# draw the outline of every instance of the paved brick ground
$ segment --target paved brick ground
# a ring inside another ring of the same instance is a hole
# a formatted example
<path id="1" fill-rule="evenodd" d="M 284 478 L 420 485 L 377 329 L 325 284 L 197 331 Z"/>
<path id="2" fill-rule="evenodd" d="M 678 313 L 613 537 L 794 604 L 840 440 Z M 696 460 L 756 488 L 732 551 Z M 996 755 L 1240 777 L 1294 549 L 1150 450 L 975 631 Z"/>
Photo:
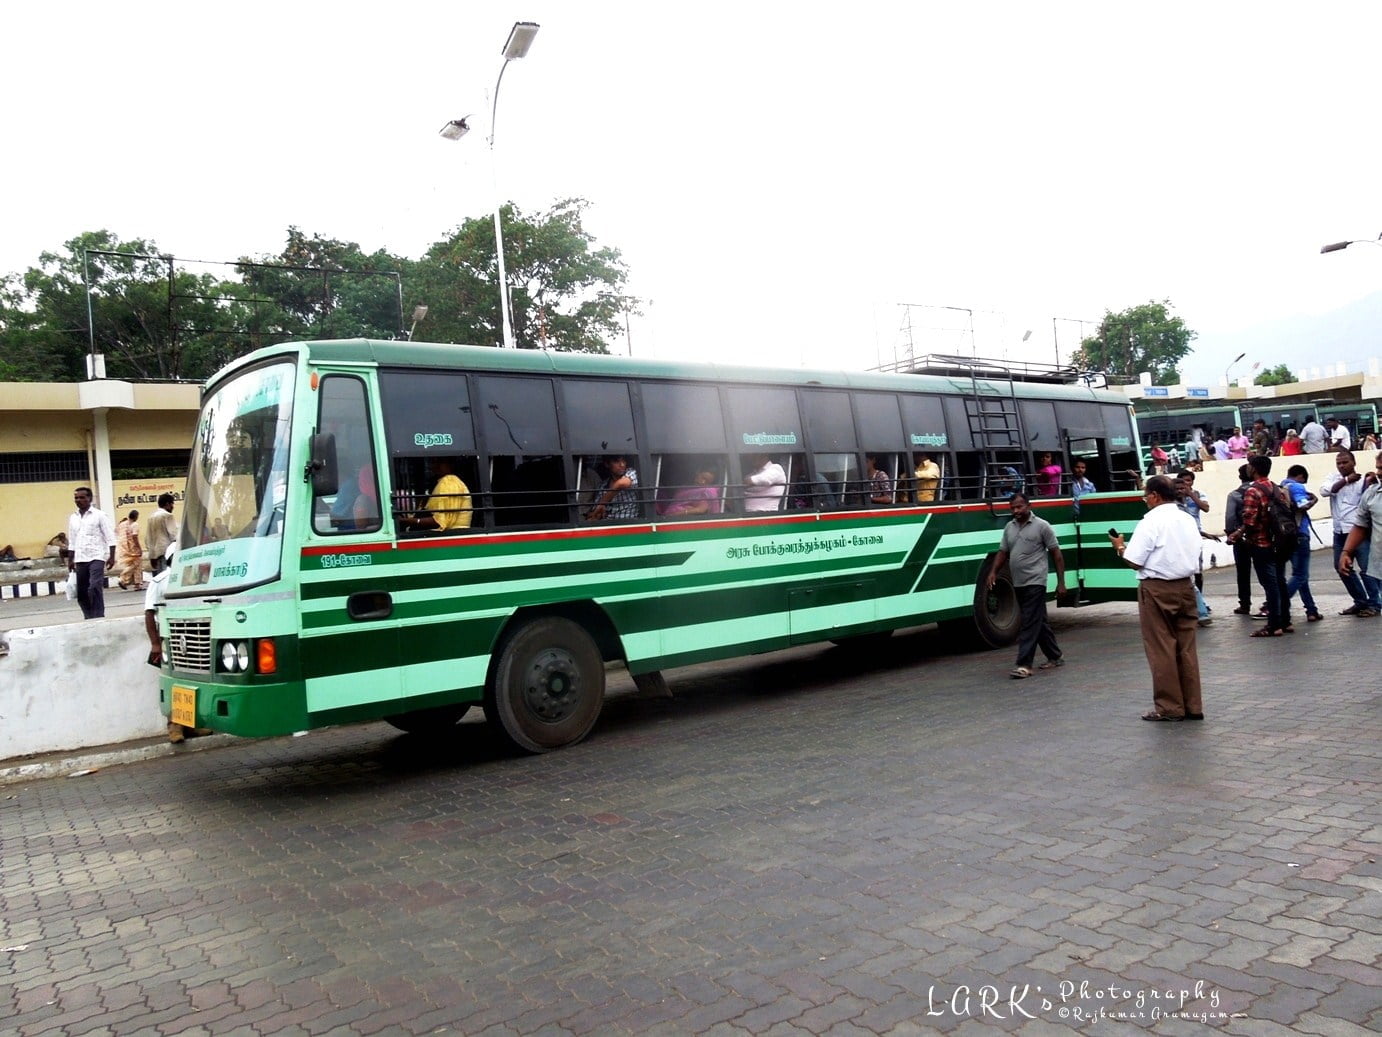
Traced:
<path id="1" fill-rule="evenodd" d="M 835 1034 L 1128 1032 L 1129 1025 L 1163 1034 L 1199 1033 L 1207 1023 L 1234 1034 L 1367 1034 L 1382 1031 L 1382 716 L 1376 660 L 1381 621 L 1335 619 L 1337 583 L 1318 579 L 1331 618 L 1285 639 L 1250 641 L 1251 621 L 1223 614 L 1204 635 L 1207 722 L 1151 725 L 1136 719 L 1150 704 L 1133 607 L 1111 606 L 1055 614 L 1070 665 L 1021 683 L 1006 679 L 1009 653 L 954 655 L 936 632 L 909 633 L 867 660 L 820 647 L 673 673 L 674 701 L 615 697 L 586 745 L 541 758 L 505 757 L 478 723 L 440 749 L 375 725 L 262 742 L 0 789 L 0 1030 L 22 1034 L 136 1033 Z M 1211 600 L 1227 612 L 1224 577 L 1213 574 Z"/>

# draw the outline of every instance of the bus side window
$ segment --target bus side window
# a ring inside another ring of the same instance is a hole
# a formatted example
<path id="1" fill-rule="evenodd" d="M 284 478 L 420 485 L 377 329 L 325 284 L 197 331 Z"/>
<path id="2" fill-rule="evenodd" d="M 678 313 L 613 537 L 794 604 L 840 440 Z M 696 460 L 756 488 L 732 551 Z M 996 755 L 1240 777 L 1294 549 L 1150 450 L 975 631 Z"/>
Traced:
<path id="1" fill-rule="evenodd" d="M 577 456 L 577 503 L 581 522 L 627 521 L 642 518 L 644 512 L 643 503 L 646 498 L 645 478 L 638 466 L 638 456 L 631 454 L 616 454 Z"/>
<path id="2" fill-rule="evenodd" d="M 476 490 L 479 484 L 476 460 L 473 456 L 462 457 L 437 455 L 425 458 L 410 457 L 396 459 L 394 464 L 395 486 L 392 513 L 400 534 L 417 533 L 428 535 L 461 533 L 485 525 Z"/>
<path id="3" fill-rule="evenodd" d="M 654 491 L 654 511 L 660 517 L 683 517 L 720 514 L 724 511 L 727 471 L 726 458 L 691 455 L 668 454 L 655 457 L 653 479 L 649 481 Z"/>
<path id="4" fill-rule="evenodd" d="M 865 477 L 866 487 L 864 495 L 866 506 L 877 507 L 889 507 L 906 498 L 907 494 L 899 489 L 899 480 L 902 475 L 902 467 L 897 454 L 880 451 L 871 451 L 866 454 L 866 464 Z M 872 468 L 867 468 L 871 460 Z"/>
<path id="5" fill-rule="evenodd" d="M 313 526 L 314 532 L 327 534 L 377 531 L 383 525 L 374 455 L 369 430 L 369 417 L 364 383 L 356 376 L 328 375 L 321 380 L 319 393 L 320 405 L 318 429 L 335 437 L 339 478 L 337 492 L 333 497 L 314 499 Z"/>
<path id="6" fill-rule="evenodd" d="M 570 524 L 570 510 L 563 459 L 556 455 L 491 455 L 489 459 L 492 506 L 495 526 L 537 526 Z"/>
<path id="7" fill-rule="evenodd" d="M 853 453 L 827 452 L 812 455 L 813 467 L 813 479 L 804 486 L 809 502 L 806 506 L 820 510 L 832 510 L 854 504 L 854 487 L 858 479 L 857 458 Z"/>
<path id="8" fill-rule="evenodd" d="M 783 510 L 788 506 L 805 508 L 809 506 L 805 498 L 798 497 L 789 505 L 787 491 L 793 484 L 793 470 L 800 475 L 803 471 L 800 455 L 786 454 L 776 456 L 762 452 L 740 455 L 740 464 L 743 480 L 734 497 L 740 511 L 747 513 L 774 512 Z"/>

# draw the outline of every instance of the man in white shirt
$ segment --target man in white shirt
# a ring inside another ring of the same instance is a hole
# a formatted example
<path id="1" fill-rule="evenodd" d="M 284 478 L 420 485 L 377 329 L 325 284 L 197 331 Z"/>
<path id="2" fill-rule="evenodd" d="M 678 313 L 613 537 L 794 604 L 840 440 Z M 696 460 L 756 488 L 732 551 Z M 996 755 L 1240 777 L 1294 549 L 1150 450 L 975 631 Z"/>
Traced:
<path id="1" fill-rule="evenodd" d="M 1356 470 L 1356 458 L 1350 450 L 1339 451 L 1336 460 L 1337 475 L 1327 478 L 1320 486 L 1319 497 L 1329 499 L 1332 523 L 1334 567 L 1352 599 L 1352 604 L 1339 614 L 1370 619 L 1382 611 L 1382 583 L 1372 575 L 1365 575 L 1341 565 L 1341 557 L 1349 534 L 1354 527 L 1355 518 L 1366 484 L 1364 476 Z M 1365 541 L 1359 544 L 1353 558 L 1365 572 L 1369 570 L 1370 545 Z"/>
<path id="2" fill-rule="evenodd" d="M 779 511 L 786 489 L 786 475 L 784 469 L 764 453 L 753 458 L 754 470 L 745 477 L 745 485 L 744 508 L 746 512 Z"/>
<path id="3" fill-rule="evenodd" d="M 1196 646 L 1197 608 L 1192 577 L 1200 563 L 1200 535 L 1194 521 L 1177 503 L 1176 483 L 1164 475 L 1148 479 L 1144 499 L 1149 509 L 1125 546 L 1122 534 L 1110 531 L 1116 553 L 1139 572 L 1139 615 L 1144 648 L 1152 675 L 1154 709 L 1141 717 L 1149 721 L 1204 720 L 1200 673 Z"/>
<path id="4" fill-rule="evenodd" d="M 1330 448 L 1334 450 L 1346 450 L 1351 449 L 1351 437 L 1347 427 L 1343 425 L 1336 419 L 1331 417 L 1326 419 Z"/>
<path id="5" fill-rule="evenodd" d="M 1367 570 L 1364 580 L 1372 579 L 1375 585 L 1382 572 L 1378 567 L 1378 559 L 1382 557 L 1382 452 L 1375 459 L 1375 471 L 1368 474 L 1362 482 L 1364 489 L 1355 514 L 1355 525 L 1348 535 L 1338 566 L 1341 575 L 1351 569 L 1354 558 L 1361 558 L 1361 563 Z M 1368 564 L 1369 552 L 1362 550 L 1365 543 L 1369 546 L 1372 565 Z M 1363 616 L 1364 610 L 1357 614 Z"/>
<path id="6" fill-rule="evenodd" d="M 77 599 L 85 619 L 103 618 L 105 614 L 104 591 L 106 569 L 114 567 L 116 540 L 112 523 L 106 515 L 92 506 L 92 490 L 88 487 L 79 487 L 74 492 L 75 511 L 68 519 L 68 570 L 76 574 Z"/>

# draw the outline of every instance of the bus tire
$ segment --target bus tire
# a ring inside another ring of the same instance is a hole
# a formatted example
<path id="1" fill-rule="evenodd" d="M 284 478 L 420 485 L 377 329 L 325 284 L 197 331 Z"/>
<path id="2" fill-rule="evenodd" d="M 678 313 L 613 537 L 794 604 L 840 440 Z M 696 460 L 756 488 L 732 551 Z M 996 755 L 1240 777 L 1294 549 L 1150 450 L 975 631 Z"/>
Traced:
<path id="1" fill-rule="evenodd" d="M 468 704 L 459 704 L 417 710 L 401 714 L 390 715 L 383 718 L 390 725 L 404 732 L 421 736 L 439 736 L 449 733 L 467 713 L 470 708 Z"/>
<path id="2" fill-rule="evenodd" d="M 976 583 L 974 598 L 974 626 L 979 636 L 986 645 L 993 648 L 1005 647 L 1014 643 L 1018 636 L 1021 624 L 1021 615 L 1010 573 L 1006 568 L 998 573 L 998 577 L 991 589 L 987 586 L 988 577 L 994 560 L 989 558 L 982 567 Z"/>
<path id="3" fill-rule="evenodd" d="M 605 687 L 605 674 L 602 656 L 594 641 L 582 626 L 566 618 L 549 616 L 528 621 L 512 632 L 505 640 L 487 683 L 484 704 L 486 719 L 498 725 L 507 739 L 520 749 L 538 754 L 577 743 L 589 733 L 601 712 Z"/>

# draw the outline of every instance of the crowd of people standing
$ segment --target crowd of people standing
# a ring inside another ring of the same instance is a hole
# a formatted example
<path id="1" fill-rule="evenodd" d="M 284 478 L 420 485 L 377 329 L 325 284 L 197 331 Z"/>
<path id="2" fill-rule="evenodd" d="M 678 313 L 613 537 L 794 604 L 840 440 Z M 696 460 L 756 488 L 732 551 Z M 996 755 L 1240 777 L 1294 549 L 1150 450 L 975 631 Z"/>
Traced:
<path id="1" fill-rule="evenodd" d="M 1351 448 L 1334 450 L 1334 471 L 1312 489 L 1307 466 L 1292 462 L 1279 482 L 1273 479 L 1273 456 L 1250 453 L 1239 468 L 1239 486 L 1230 492 L 1225 503 L 1225 539 L 1232 545 L 1236 572 L 1238 606 L 1233 613 L 1263 621 L 1249 636 L 1274 639 L 1294 633 L 1292 603 L 1297 597 L 1309 624 L 1325 619 L 1310 585 L 1311 548 L 1317 541 L 1332 546 L 1333 568 L 1351 600 L 1338 616 L 1365 619 L 1382 615 L 1382 455 L 1377 455 L 1373 472 L 1360 473 Z M 1144 502 L 1149 510 L 1128 540 L 1111 529 L 1114 552 L 1137 571 L 1140 626 L 1152 680 L 1153 706 L 1142 719 L 1164 722 L 1204 719 L 1196 630 L 1213 622 L 1201 589 L 1201 539 L 1220 539 L 1202 530 L 1200 519 L 1212 506 L 1195 488 L 1195 472 L 1187 468 L 1175 473 L 1154 475 L 1144 483 Z M 1063 592 L 1063 562 L 1053 536 L 1048 538 L 1020 493 L 1012 498 L 1012 518 L 988 581 L 1005 563 L 1010 567 L 1022 617 L 1018 659 L 1012 677 L 1029 677 L 1037 647 L 1047 658 L 1040 670 L 1064 665 L 1065 659 L 1043 611 L 1048 555 L 1055 564 Z M 1332 543 L 1325 541 L 1308 513 L 1321 500 L 1329 500 Z M 1029 601 L 1018 585 L 1039 584 L 1042 608 Z M 1253 609 L 1252 577 L 1261 587 L 1262 603 Z"/>

